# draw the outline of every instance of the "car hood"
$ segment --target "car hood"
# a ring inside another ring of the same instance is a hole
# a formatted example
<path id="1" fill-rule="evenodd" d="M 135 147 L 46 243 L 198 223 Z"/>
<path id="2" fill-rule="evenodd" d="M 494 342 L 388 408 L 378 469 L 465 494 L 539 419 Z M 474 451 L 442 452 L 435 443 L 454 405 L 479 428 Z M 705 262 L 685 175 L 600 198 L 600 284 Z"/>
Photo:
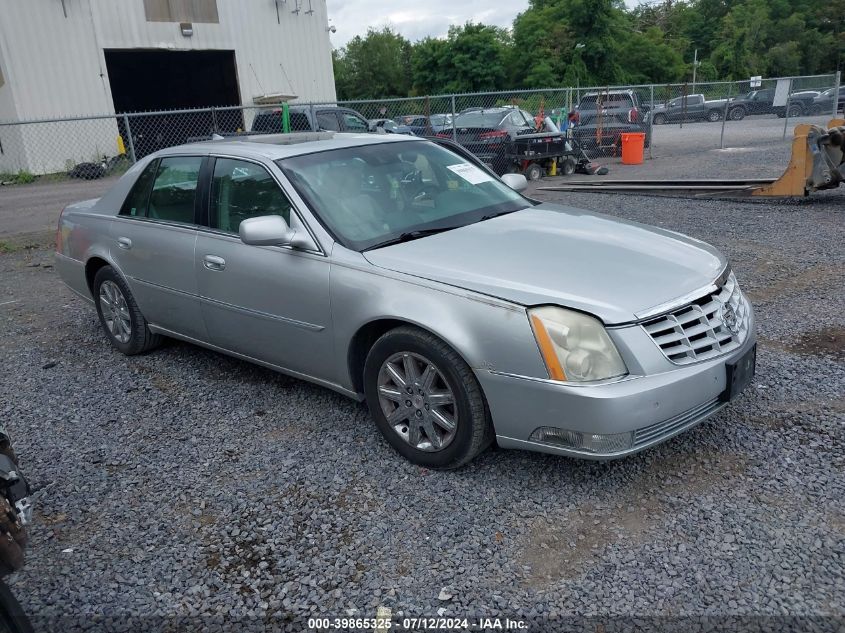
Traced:
<path id="1" fill-rule="evenodd" d="M 543 204 L 528 209 L 427 237 L 365 252 L 366 259 L 375 266 L 458 287 L 527 306 L 553 304 L 574 308 L 594 314 L 608 324 L 628 323 L 650 309 L 681 298 L 710 284 L 722 273 L 728 262 L 718 251 L 703 242 L 669 231 L 558 205 Z"/>

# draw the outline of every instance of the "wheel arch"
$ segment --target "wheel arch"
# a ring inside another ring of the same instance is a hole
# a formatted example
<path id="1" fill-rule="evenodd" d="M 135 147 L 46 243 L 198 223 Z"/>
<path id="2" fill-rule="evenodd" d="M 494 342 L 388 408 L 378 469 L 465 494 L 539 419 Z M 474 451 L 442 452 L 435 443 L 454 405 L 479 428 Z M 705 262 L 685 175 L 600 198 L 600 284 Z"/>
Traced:
<path id="1" fill-rule="evenodd" d="M 93 255 L 85 262 L 85 278 L 88 289 L 92 297 L 94 296 L 94 280 L 99 270 L 106 266 L 111 266 L 111 263 L 101 256 L 99 255 Z"/>
<path id="2" fill-rule="evenodd" d="M 377 340 L 387 332 L 402 327 L 412 327 L 425 332 L 437 338 L 454 350 L 467 364 L 471 370 L 475 370 L 460 346 L 425 325 L 405 318 L 387 317 L 375 318 L 360 326 L 352 337 L 347 352 L 347 368 L 352 386 L 354 391 L 360 395 L 364 393 L 363 379 L 364 367 L 368 354 Z"/>

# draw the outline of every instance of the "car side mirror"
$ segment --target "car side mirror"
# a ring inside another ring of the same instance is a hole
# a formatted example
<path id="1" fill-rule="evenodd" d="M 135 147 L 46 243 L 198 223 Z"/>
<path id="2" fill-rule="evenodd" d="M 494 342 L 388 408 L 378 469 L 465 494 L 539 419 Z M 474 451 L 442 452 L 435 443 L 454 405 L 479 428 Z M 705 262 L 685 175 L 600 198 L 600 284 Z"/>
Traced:
<path id="1" fill-rule="evenodd" d="M 312 240 L 305 230 L 296 230 L 290 227 L 282 217 L 277 215 L 268 215 L 245 219 L 239 224 L 239 237 L 244 244 L 258 246 L 289 246 L 293 248 L 306 250 L 316 248 Z"/>
<path id="2" fill-rule="evenodd" d="M 522 174 L 510 173 L 506 173 L 501 176 L 501 180 L 510 188 L 518 192 L 522 192 L 527 188 L 528 184 L 526 177 Z"/>

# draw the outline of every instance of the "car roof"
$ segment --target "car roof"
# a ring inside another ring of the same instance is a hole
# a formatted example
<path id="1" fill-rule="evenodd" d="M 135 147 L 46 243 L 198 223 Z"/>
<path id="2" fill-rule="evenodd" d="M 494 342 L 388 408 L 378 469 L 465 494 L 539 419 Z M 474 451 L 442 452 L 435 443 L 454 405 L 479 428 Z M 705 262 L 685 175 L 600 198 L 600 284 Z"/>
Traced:
<path id="1" fill-rule="evenodd" d="M 618 95 L 622 94 L 626 95 L 630 95 L 635 94 L 633 90 L 627 89 L 629 90 L 612 90 L 597 92 L 590 92 L 586 93 L 582 96 L 582 100 L 585 97 L 592 97 L 600 95 Z"/>
<path id="2" fill-rule="evenodd" d="M 400 135 L 361 133 L 306 132 L 286 134 L 261 134 L 231 138 L 226 138 L 183 145 L 161 150 L 155 154 L 160 157 L 190 154 L 224 154 L 273 160 L 330 150 L 397 142 L 427 142 L 417 137 Z"/>
<path id="3" fill-rule="evenodd" d="M 495 114 L 508 112 L 512 112 L 516 108 L 509 106 L 495 106 L 488 108 L 475 108 L 466 110 L 459 113 L 458 112 L 458 116 L 465 114 L 476 114 L 481 113 L 483 114 L 488 113 Z"/>

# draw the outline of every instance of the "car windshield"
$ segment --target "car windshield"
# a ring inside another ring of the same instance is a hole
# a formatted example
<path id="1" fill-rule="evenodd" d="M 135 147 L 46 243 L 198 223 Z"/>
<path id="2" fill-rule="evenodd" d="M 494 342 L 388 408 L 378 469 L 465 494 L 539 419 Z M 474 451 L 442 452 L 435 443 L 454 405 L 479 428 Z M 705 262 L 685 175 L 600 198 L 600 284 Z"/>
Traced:
<path id="1" fill-rule="evenodd" d="M 456 127 L 472 128 L 473 127 L 497 127 L 503 121 L 505 114 L 501 111 L 488 112 L 482 111 L 474 111 L 458 115 L 455 119 L 454 123 Z"/>
<path id="2" fill-rule="evenodd" d="M 480 221 L 488 217 L 527 208 L 533 204 L 489 173 L 455 153 L 434 143 L 420 141 L 382 143 L 315 153 L 279 160 L 278 164 L 323 223 L 344 245 L 359 251 L 441 230 L 447 230 Z"/>

